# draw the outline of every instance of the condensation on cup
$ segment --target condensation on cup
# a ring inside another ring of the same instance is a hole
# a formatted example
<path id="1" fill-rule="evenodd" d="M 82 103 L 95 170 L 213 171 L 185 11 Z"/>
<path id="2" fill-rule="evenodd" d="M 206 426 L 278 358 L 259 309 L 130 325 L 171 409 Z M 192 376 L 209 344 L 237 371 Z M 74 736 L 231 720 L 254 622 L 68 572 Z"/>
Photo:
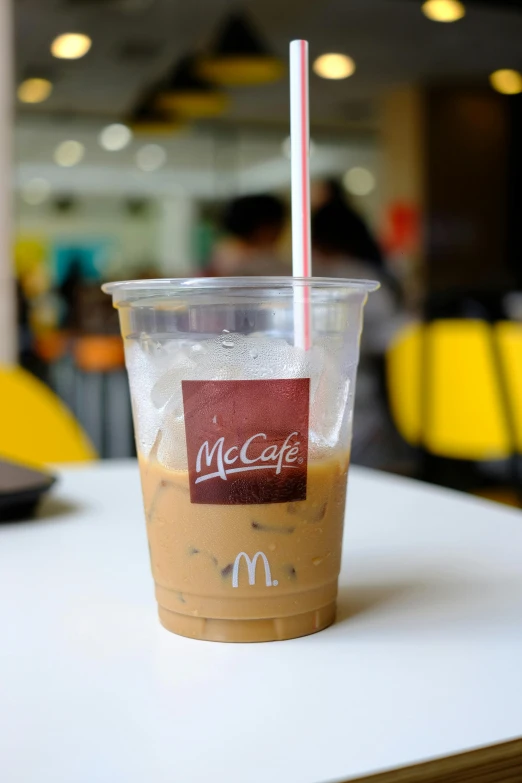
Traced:
<path id="1" fill-rule="evenodd" d="M 161 624 L 170 631 L 197 639 L 242 642 L 281 640 L 315 633 L 334 622 L 341 554 L 356 375 L 363 309 L 368 293 L 378 288 L 374 282 L 309 278 L 224 278 L 119 282 L 103 286 L 119 312 L 129 378 L 152 571 Z M 294 328 L 294 306 L 306 287 L 310 313 L 310 348 L 303 349 Z"/>

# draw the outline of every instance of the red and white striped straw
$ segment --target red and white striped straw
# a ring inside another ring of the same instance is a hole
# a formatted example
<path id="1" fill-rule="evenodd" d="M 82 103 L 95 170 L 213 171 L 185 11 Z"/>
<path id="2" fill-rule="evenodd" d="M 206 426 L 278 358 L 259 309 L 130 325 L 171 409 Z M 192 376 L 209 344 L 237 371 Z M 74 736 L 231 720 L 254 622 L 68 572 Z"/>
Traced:
<path id="1" fill-rule="evenodd" d="M 290 99 L 291 155 L 292 215 L 292 237 L 293 277 L 311 277 L 310 181 L 309 168 L 309 100 L 308 77 L 308 41 L 296 40 L 290 43 Z M 309 286 L 298 287 L 294 288 L 294 343 L 307 350 L 311 344 L 311 315 Z"/>

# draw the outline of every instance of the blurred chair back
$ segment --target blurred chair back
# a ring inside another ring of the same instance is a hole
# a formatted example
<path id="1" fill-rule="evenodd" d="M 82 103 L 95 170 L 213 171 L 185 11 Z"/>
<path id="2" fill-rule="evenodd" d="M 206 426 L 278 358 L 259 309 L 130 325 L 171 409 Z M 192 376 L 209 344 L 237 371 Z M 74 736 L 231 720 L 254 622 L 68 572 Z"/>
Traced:
<path id="1" fill-rule="evenodd" d="M 79 425 L 68 410 L 48 387 L 28 372 L 18 367 L 0 367 L 0 396 L 2 404 L 0 415 L 0 453 L 3 457 L 38 466 L 59 462 L 78 462 L 96 459 L 96 453 Z"/>
<path id="2" fill-rule="evenodd" d="M 75 368 L 75 399 L 73 407 L 82 425 L 89 434 L 99 454 L 103 457 L 116 458 L 134 455 L 131 408 L 125 365 L 123 342 L 119 335 L 85 335 L 75 338 L 73 345 L 73 356 Z"/>
<path id="3" fill-rule="evenodd" d="M 454 459 L 478 461 L 508 458 L 522 448 L 522 324 L 503 321 L 493 325 L 481 320 L 448 319 L 408 326 L 397 335 L 387 355 L 387 379 L 391 412 L 398 430 L 405 440 L 413 446 L 419 446 L 432 455 Z"/>
<path id="4" fill-rule="evenodd" d="M 34 345 L 35 351 L 39 358 L 48 363 L 57 361 L 63 358 L 67 354 L 68 341 L 69 337 L 66 332 L 53 330 L 44 332 L 36 336 Z"/>

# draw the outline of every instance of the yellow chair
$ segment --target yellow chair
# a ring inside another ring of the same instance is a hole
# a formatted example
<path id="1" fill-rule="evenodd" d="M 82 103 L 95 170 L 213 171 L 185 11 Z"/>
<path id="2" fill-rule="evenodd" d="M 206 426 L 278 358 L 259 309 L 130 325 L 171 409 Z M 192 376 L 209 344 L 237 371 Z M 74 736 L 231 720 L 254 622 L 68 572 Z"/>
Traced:
<path id="1" fill-rule="evenodd" d="M 96 459 L 96 454 L 92 446 L 73 416 L 54 393 L 44 384 L 26 371 L 19 367 L 0 367 L 0 456 L 37 467 L 58 462 L 80 462 Z"/>
<path id="2" fill-rule="evenodd" d="M 398 334 L 387 355 L 387 379 L 391 412 L 398 430 L 405 440 L 413 446 L 421 446 L 432 455 L 454 459 L 477 461 L 507 458 L 522 450 L 522 323 L 500 322 L 492 326 L 484 321 L 449 319 L 411 325 Z"/>
<path id="3" fill-rule="evenodd" d="M 522 323 L 505 321 L 496 324 L 496 331 L 501 361 L 503 369 L 507 395 L 509 402 L 510 425 L 513 433 L 513 438 L 517 453 L 522 455 Z"/>

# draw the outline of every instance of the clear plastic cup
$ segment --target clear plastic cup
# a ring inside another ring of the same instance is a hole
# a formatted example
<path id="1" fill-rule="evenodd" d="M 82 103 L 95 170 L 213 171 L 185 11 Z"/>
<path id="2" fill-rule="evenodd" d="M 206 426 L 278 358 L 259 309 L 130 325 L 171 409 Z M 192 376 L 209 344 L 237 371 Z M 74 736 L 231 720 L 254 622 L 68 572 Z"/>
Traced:
<path id="1" fill-rule="evenodd" d="M 341 552 L 356 375 L 364 303 L 378 283 L 349 279 L 254 278 L 155 280 L 119 282 L 104 285 L 119 313 L 130 385 L 151 563 L 161 623 L 169 630 L 193 638 L 222 641 L 263 641 L 287 639 L 319 631 L 334 621 Z M 310 349 L 302 349 L 302 335 L 294 332 L 295 308 L 310 307 Z"/>

